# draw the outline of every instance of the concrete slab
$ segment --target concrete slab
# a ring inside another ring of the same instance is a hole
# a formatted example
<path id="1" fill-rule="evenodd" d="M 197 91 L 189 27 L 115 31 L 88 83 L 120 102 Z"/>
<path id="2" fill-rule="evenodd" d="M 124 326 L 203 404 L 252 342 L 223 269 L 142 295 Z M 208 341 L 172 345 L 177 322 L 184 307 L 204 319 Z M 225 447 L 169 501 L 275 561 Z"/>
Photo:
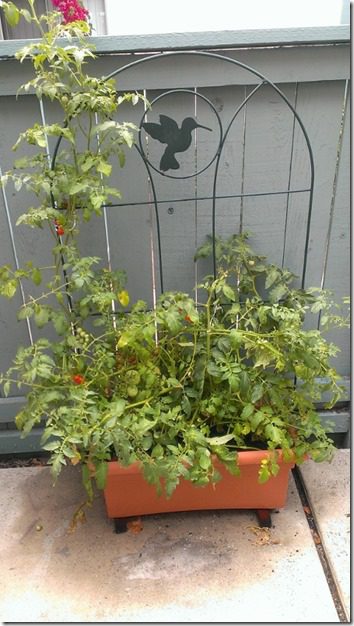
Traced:
<path id="1" fill-rule="evenodd" d="M 92 508 L 88 510 L 86 524 L 80 525 L 74 533 L 67 532 L 73 513 L 83 497 L 78 468 L 66 468 L 54 489 L 47 466 L 0 470 L 1 561 L 0 616 L 6 622 L 239 622 L 339 622 L 338 616 L 304 514 L 296 488 L 291 477 L 287 508 L 273 514 L 273 529 L 259 531 L 254 513 L 243 511 L 181 513 L 151 516 L 143 519 L 143 531 L 136 533 L 114 534 L 112 522 L 106 518 L 102 495 L 98 495 Z"/>
<path id="2" fill-rule="evenodd" d="M 350 449 L 338 449 L 333 460 L 330 464 L 324 463 L 317 464 L 312 461 L 304 464 L 300 469 L 315 519 L 318 525 L 320 534 L 342 602 L 348 618 L 350 620 Z"/>

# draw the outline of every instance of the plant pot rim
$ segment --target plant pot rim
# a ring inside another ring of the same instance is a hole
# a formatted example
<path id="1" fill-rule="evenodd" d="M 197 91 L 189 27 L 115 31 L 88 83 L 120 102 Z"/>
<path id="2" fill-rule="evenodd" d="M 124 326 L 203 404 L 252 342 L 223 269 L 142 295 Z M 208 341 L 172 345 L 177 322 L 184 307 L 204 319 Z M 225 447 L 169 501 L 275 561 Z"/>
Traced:
<path id="1" fill-rule="evenodd" d="M 274 450 L 241 450 L 237 452 L 237 463 L 241 466 L 260 464 L 262 460 L 270 458 L 275 452 L 277 455 L 276 462 L 288 465 L 291 469 L 295 464 L 294 458 L 285 461 L 282 449 L 276 449 Z M 136 461 L 126 466 L 121 464 L 121 462 L 117 459 L 111 459 L 107 461 L 109 468 L 118 465 L 121 472 L 128 473 L 135 473 L 141 469 L 142 465 L 141 461 Z M 223 462 L 215 455 L 212 455 L 213 463 L 216 467 L 224 466 Z"/>

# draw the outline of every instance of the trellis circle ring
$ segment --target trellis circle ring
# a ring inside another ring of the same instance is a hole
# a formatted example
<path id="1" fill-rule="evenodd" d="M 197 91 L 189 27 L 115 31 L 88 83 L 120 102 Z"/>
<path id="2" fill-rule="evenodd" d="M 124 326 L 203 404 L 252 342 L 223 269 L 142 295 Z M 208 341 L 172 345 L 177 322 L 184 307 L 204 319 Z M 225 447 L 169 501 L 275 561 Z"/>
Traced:
<path id="1" fill-rule="evenodd" d="M 221 119 L 213 103 L 205 96 L 191 89 L 177 89 L 164 92 L 152 100 L 148 111 L 144 112 L 139 125 L 139 143 L 141 156 L 147 164 L 160 175 L 175 179 L 186 179 L 195 177 L 210 167 L 217 157 L 222 145 L 223 133 Z M 160 113 L 158 120 L 153 118 L 153 108 L 156 103 L 167 97 L 176 96 L 176 94 L 190 94 L 193 98 L 195 107 L 195 99 L 199 98 L 207 104 L 216 122 L 211 124 L 193 116 L 185 117 L 179 127 L 177 122 L 164 113 Z M 217 133 L 217 148 L 211 159 L 199 169 L 195 169 L 193 173 L 180 175 L 170 173 L 180 169 L 180 165 L 183 160 L 183 153 L 190 149 L 193 141 L 193 129 L 198 129 L 206 135 L 213 133 L 213 142 L 215 135 L 215 129 Z M 159 164 L 152 159 L 151 150 L 152 145 L 157 154 L 156 158 Z M 143 134 L 148 138 L 148 142 L 143 146 Z"/>

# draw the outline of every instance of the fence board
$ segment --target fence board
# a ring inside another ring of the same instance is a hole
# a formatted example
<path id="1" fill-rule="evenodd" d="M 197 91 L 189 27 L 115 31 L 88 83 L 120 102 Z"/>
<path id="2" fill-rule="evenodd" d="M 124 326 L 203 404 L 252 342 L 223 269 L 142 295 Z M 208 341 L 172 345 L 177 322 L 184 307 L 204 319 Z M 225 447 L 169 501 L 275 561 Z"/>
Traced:
<path id="1" fill-rule="evenodd" d="M 328 255 L 327 264 L 324 268 L 324 287 L 333 291 L 335 301 L 340 302 L 342 297 L 350 295 L 351 291 L 349 266 L 350 268 L 350 230 L 348 226 L 350 222 L 350 135 L 349 131 L 350 121 L 350 99 L 348 99 L 346 107 L 343 135 L 343 141 L 339 157 L 338 177 L 336 183 L 336 191 L 333 206 L 333 218 L 328 235 Z M 348 341 L 348 332 L 342 329 L 329 332 L 327 337 L 341 349 L 340 355 L 333 362 L 341 375 L 347 373 L 350 360 L 350 341 Z"/>
<path id="2" fill-rule="evenodd" d="M 324 80 L 342 80 L 350 77 L 350 48 L 348 44 L 333 46 L 317 46 L 309 47 L 252 49 L 232 51 L 227 50 L 223 54 L 257 69 L 277 84 L 295 81 L 302 82 L 310 82 Z M 145 64 L 136 67 L 132 74 L 124 73 L 119 76 L 118 88 L 123 90 L 142 89 L 148 81 L 150 89 L 166 89 L 195 83 L 196 66 L 190 62 L 190 54 L 180 58 L 173 56 L 174 81 L 171 81 L 170 61 L 167 56 L 165 60 L 160 60 L 153 64 Z M 244 84 L 246 73 L 235 71 L 235 66 L 230 63 L 224 67 L 221 62 L 214 61 L 212 66 L 200 63 L 197 72 L 199 85 L 205 87 Z M 31 78 L 31 65 L 25 61 L 21 64 L 11 58 L 0 62 L 0 96 L 15 95 L 21 85 Z M 88 63 L 87 70 L 97 76 L 106 75 L 137 59 L 136 55 L 123 54 L 119 55 L 100 56 L 92 63 Z M 253 85 L 257 81 L 251 76 L 246 82 Z"/>
<path id="3" fill-rule="evenodd" d="M 301 118 L 308 133 L 314 155 L 315 177 L 313 208 L 306 280 L 307 285 L 320 285 L 323 260 L 325 251 L 325 240 L 327 235 L 336 159 L 337 146 L 340 127 L 341 111 L 343 96 L 343 83 L 316 83 L 299 85 L 298 94 L 297 111 Z M 300 196 L 295 195 L 290 198 L 289 209 L 288 232 L 285 257 L 286 264 L 298 274 L 301 267 L 304 251 L 304 238 L 291 236 L 295 233 L 304 233 L 307 219 L 307 205 Z M 309 160 L 304 150 L 304 141 L 297 128 L 295 133 L 294 152 L 292 175 L 292 184 L 295 188 L 301 184 L 299 178 L 309 177 Z"/>

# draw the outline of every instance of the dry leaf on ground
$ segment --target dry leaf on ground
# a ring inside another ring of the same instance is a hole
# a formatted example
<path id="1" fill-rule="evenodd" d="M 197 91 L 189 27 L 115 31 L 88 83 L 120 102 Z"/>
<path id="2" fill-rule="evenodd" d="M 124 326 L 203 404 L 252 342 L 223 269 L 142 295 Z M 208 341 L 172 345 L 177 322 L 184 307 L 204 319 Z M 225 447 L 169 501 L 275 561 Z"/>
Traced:
<path id="1" fill-rule="evenodd" d="M 129 521 L 127 524 L 127 526 L 128 530 L 134 534 L 136 534 L 140 533 L 143 529 L 143 525 L 141 519 L 142 518 L 137 518 L 137 519 Z"/>
<path id="2" fill-rule="evenodd" d="M 272 539 L 271 534 L 271 529 L 266 527 L 248 526 L 248 527 L 256 536 L 255 541 L 250 542 L 254 545 L 271 545 L 278 544 L 281 542 L 277 539 Z"/>

